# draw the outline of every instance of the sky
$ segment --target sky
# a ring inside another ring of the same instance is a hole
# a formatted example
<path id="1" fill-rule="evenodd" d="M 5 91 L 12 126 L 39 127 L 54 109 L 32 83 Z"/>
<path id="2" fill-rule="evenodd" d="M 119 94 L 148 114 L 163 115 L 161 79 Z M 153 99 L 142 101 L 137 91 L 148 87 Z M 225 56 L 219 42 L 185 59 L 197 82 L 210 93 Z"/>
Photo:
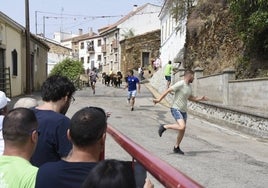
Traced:
<path id="1" fill-rule="evenodd" d="M 83 33 L 87 33 L 92 28 L 97 34 L 98 29 L 114 23 L 132 10 L 134 5 L 142 6 L 147 3 L 149 3 L 161 6 L 163 1 L 164 0 L 29 0 L 30 18 L 30 29 L 32 33 L 37 34 L 45 32 L 45 37 L 52 38 L 54 32 L 58 32 L 60 31 L 77 34 L 79 29 L 83 29 Z M 0 0 L 0 11 L 2 12 L 23 26 L 25 26 L 25 0 L 18 0 L 14 1 L 8 0 Z"/>

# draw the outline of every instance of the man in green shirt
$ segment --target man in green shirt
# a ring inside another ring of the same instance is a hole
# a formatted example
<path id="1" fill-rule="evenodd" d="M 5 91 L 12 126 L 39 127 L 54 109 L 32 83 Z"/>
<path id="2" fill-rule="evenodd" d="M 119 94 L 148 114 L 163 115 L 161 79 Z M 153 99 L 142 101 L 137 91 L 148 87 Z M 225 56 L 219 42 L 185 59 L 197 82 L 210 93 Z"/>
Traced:
<path id="1" fill-rule="evenodd" d="M 180 148 L 180 144 L 183 138 L 185 131 L 186 127 L 187 113 L 187 102 L 188 100 L 193 101 L 204 101 L 208 98 L 204 96 L 200 97 L 194 97 L 192 94 L 192 89 L 190 83 L 192 83 L 194 79 L 194 72 L 190 70 L 186 71 L 185 71 L 183 80 L 179 81 L 173 85 L 165 91 L 163 93 L 159 98 L 152 100 L 155 104 L 160 102 L 168 93 L 175 92 L 173 102 L 171 107 L 171 111 L 172 115 L 176 121 L 174 124 L 161 124 L 158 131 L 160 137 L 161 137 L 163 132 L 167 129 L 171 129 L 178 130 L 178 134 L 177 138 L 176 143 L 173 150 L 175 153 L 184 154 L 184 153 Z"/>
<path id="2" fill-rule="evenodd" d="M 168 63 L 165 68 L 164 75 L 165 73 L 165 78 L 167 81 L 167 88 L 169 88 L 171 82 L 171 78 L 172 68 L 171 61 L 168 61 Z"/>
<path id="3" fill-rule="evenodd" d="M 35 181 L 38 168 L 31 165 L 29 161 L 35 149 L 37 143 L 38 137 L 37 129 L 38 125 L 37 120 L 33 111 L 29 109 L 25 108 L 17 108 L 12 110 L 4 117 L 3 124 L 3 129 L 4 149 L 3 156 L 0 156 L 0 188 L 35 188 Z"/>

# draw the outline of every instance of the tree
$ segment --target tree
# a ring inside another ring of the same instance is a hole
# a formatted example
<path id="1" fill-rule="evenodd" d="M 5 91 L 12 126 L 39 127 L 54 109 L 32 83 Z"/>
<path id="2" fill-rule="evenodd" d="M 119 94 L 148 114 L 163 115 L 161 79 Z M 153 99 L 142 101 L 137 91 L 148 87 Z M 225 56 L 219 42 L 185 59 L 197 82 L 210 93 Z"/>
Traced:
<path id="1" fill-rule="evenodd" d="M 195 0 L 167 0 L 166 3 L 166 5 L 170 12 L 171 16 L 175 19 L 176 23 L 180 23 L 176 29 L 177 31 L 182 29 L 181 25 L 185 23 L 184 22 L 186 19 L 189 12 L 189 9 L 192 7 Z"/>
<path id="2" fill-rule="evenodd" d="M 268 58 L 268 4 L 268 0 L 229 0 L 231 10 L 235 17 L 235 25 L 238 32 L 241 38 L 244 42 L 248 53 L 252 55 L 253 54 L 263 57 Z"/>
<path id="3" fill-rule="evenodd" d="M 79 78 L 80 74 L 83 74 L 84 72 L 84 70 L 82 62 L 67 58 L 61 62 L 55 65 L 53 69 L 51 71 L 50 75 L 60 75 L 68 77 L 70 80 L 75 81 Z"/>
<path id="4" fill-rule="evenodd" d="M 132 27 L 131 29 L 125 30 L 123 30 L 123 34 L 120 35 L 123 37 L 125 38 L 123 39 L 127 39 L 135 36 L 134 31 L 134 30 Z"/>

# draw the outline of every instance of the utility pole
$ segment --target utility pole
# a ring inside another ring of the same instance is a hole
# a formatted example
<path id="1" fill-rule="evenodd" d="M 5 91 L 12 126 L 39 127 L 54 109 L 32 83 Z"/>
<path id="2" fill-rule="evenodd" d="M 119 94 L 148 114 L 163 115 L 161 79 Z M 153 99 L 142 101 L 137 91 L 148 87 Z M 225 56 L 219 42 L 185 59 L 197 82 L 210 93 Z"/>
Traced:
<path id="1" fill-rule="evenodd" d="M 45 18 L 47 17 L 43 16 L 43 36 L 45 39 Z"/>
<path id="2" fill-rule="evenodd" d="M 26 27 L 25 31 L 26 39 L 26 94 L 31 94 L 31 74 L 32 76 L 31 69 L 31 64 L 30 47 L 30 30 L 29 13 L 29 0 L 25 0 L 25 19 Z"/>
<path id="3" fill-rule="evenodd" d="M 35 11 L 35 33 L 37 36 L 37 11 Z"/>

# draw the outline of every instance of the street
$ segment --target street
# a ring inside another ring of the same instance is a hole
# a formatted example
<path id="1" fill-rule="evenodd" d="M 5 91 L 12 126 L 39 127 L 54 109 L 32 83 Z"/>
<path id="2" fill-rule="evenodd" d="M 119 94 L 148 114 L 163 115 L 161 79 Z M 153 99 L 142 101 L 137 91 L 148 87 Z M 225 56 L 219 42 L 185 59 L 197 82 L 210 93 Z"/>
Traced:
<path id="1" fill-rule="evenodd" d="M 137 95 L 134 111 L 130 111 L 130 107 L 126 99 L 127 91 L 123 89 L 124 85 L 118 88 L 104 86 L 99 80 L 96 84 L 96 94 L 93 95 L 91 88 L 87 87 L 82 90 L 77 91 L 75 95 L 75 101 L 71 106 L 67 114 L 70 117 L 78 110 L 86 106 L 95 106 L 102 107 L 106 112 L 110 112 L 111 116 L 108 120 L 109 124 L 143 147 L 154 155 L 157 156 L 196 181 L 205 187 L 212 188 L 216 187 L 221 188 L 253 187 L 258 188 L 267 187 L 268 183 L 268 145 L 267 141 L 259 140 L 208 122 L 190 115 L 188 117 L 186 133 L 181 145 L 181 149 L 185 152 L 185 155 L 173 154 L 173 148 L 177 134 L 175 130 L 166 130 L 160 139 L 157 132 L 160 123 L 165 123 L 174 122 L 169 109 L 161 104 L 154 105 L 152 101 L 153 95 L 142 83 L 141 88 L 141 93 Z M 106 142 L 105 158 L 114 158 L 124 160 L 132 160 L 130 156 L 112 140 L 108 134 Z M 156 187 L 163 187 L 151 177 Z"/>

